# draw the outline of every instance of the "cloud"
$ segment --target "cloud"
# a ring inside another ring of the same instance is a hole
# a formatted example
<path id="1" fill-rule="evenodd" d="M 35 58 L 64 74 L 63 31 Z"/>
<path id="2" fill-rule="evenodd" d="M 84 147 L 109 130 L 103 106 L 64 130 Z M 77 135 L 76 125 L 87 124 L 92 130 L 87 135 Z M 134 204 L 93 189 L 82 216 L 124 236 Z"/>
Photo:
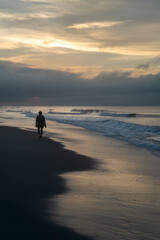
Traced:
<path id="1" fill-rule="evenodd" d="M 160 0 L 154 0 L 153 1 L 145 0 L 138 1 L 124 0 L 115 1 L 105 0 L 99 0 L 97 5 L 97 0 L 31 0 L 1 0 L 0 21 L 1 21 L 0 36 L 0 59 L 10 60 L 16 62 L 22 61 L 24 63 L 28 64 L 28 61 L 36 67 L 66 69 L 70 67 L 77 68 L 77 70 L 85 64 L 85 69 L 91 66 L 95 69 L 103 69 L 107 68 L 110 70 L 121 68 L 128 68 L 128 70 L 141 66 L 147 63 L 152 59 L 160 55 L 160 14 L 159 16 Z M 128 61 L 121 61 L 124 56 L 128 56 Z M 115 55 L 119 55 L 119 61 L 115 59 Z M 148 68 L 148 71 L 153 72 L 151 68 Z M 147 69 L 143 67 L 138 70 Z M 157 61 L 157 69 L 159 64 Z M 112 53 L 112 57 L 107 57 L 111 55 Z M 133 56 L 135 59 L 133 62 Z"/>
<path id="2" fill-rule="evenodd" d="M 97 5 L 97 1 L 81 0 L 73 1 L 19 1 L 13 0 L 15 6 L 11 6 L 3 0 L 2 3 L 2 12 L 5 21 L 1 21 L 6 33 L 0 36 L 6 36 L 6 40 L 8 36 L 13 40 L 13 35 L 17 35 L 19 38 L 19 31 L 23 32 L 24 37 L 22 40 L 22 44 L 26 38 L 31 46 L 32 37 L 29 42 L 29 37 L 28 31 L 32 32 L 39 33 L 33 41 L 38 44 L 39 40 L 38 35 L 42 35 L 41 33 L 48 36 L 49 39 L 57 39 L 57 41 L 72 42 L 66 46 L 73 44 L 76 45 L 77 50 L 81 50 L 87 49 L 92 52 L 96 51 L 111 52 L 119 54 L 136 55 L 153 55 L 160 54 L 159 47 L 160 42 L 159 23 L 159 11 L 157 11 L 160 4 L 154 0 L 154 4 L 147 3 L 143 0 L 141 4 L 137 1 L 122 0 L 114 2 L 100 0 Z M 15 43 L 18 40 L 14 38 Z M 103 26 L 103 31 L 100 30 Z M 33 48 L 36 46 L 34 43 Z"/>
<path id="3" fill-rule="evenodd" d="M 136 67 L 138 68 L 142 69 L 140 68 L 144 69 L 148 69 L 150 66 L 150 64 L 148 63 L 144 64 L 141 64 Z"/>
<path id="4" fill-rule="evenodd" d="M 152 59 L 146 63 L 144 63 L 140 64 L 136 67 L 142 69 L 147 69 L 151 67 L 152 66 L 156 66 L 157 65 L 158 66 L 160 62 L 160 58 L 158 57 Z"/>
<path id="5" fill-rule="evenodd" d="M 36 99 L 36 104 L 47 104 L 52 105 L 53 103 L 59 105 L 64 105 L 68 104 L 73 105 L 142 105 L 159 105 L 160 87 L 160 73 L 155 75 L 142 76 L 137 78 L 130 77 L 130 72 L 123 73 L 121 72 L 103 73 L 89 80 L 83 79 L 78 75 L 60 71 L 43 69 L 36 69 L 29 66 L 0 61 L 0 73 L 1 77 L 0 82 L 0 99 L 1 105 L 6 104 L 34 104 Z"/>
<path id="6" fill-rule="evenodd" d="M 124 23 L 122 22 L 85 22 L 87 23 L 74 24 L 70 26 L 67 27 L 70 28 L 81 29 L 86 28 L 99 28 L 110 27 Z"/>
<path id="7" fill-rule="evenodd" d="M 43 13 L 45 12 L 39 13 L 41 12 L 37 13 L 33 13 L 21 14 L 14 13 L 14 14 L 2 12 L 0 12 L 0 19 L 4 19 L 12 21 L 17 21 L 15 20 L 21 21 L 33 19 L 41 19 L 50 18 L 54 19 L 53 18 L 57 16 L 52 14 L 54 13 Z"/>

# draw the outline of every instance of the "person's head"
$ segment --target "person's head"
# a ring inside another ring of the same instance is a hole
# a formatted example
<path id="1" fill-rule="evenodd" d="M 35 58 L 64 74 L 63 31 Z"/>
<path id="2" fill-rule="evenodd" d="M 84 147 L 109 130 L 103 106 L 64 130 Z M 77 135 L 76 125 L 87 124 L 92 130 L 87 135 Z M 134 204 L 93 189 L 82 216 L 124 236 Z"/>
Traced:
<path id="1" fill-rule="evenodd" d="M 42 115 L 42 111 L 39 111 L 39 115 Z"/>

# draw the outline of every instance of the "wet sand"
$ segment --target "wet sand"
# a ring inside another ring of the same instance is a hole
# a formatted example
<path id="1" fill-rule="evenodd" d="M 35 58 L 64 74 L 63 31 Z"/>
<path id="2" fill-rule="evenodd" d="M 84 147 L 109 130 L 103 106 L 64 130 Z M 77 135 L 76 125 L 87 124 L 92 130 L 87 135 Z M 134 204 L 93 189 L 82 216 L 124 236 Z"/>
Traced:
<path id="1" fill-rule="evenodd" d="M 49 199 L 48 204 L 48 208 L 52 216 L 52 219 L 67 227 L 71 227 L 74 231 L 82 233 L 91 237 L 96 240 L 122 240 L 126 239 L 131 240 L 135 239 L 140 240 L 159 240 L 160 232 L 160 157 L 158 152 L 151 152 L 145 149 L 136 147 L 126 142 L 121 141 L 103 136 L 100 134 L 80 128 L 60 124 L 59 129 L 57 125 L 52 127 L 54 134 L 53 139 L 63 142 L 67 149 L 71 149 L 83 155 L 96 159 L 96 168 L 91 171 L 86 171 L 67 173 L 61 175 L 66 179 L 69 190 L 64 194 L 57 195 L 54 199 Z M 56 202 L 56 209 L 52 209 Z"/>
<path id="2" fill-rule="evenodd" d="M 75 171 L 88 170 L 92 169 L 94 165 L 94 161 L 87 157 L 80 155 L 68 150 L 64 149 L 61 144 L 46 138 L 39 139 L 36 133 L 9 127 L 0 127 L 0 179 L 1 177 L 0 186 L 0 239 L 7 240 L 32 239 L 36 240 L 47 239 L 45 240 L 56 239 L 75 239 L 86 240 L 90 238 L 77 233 L 66 227 L 58 226 L 53 220 L 49 221 L 49 213 L 46 209 L 46 199 L 53 198 L 58 194 L 67 193 L 67 189 L 64 178 L 60 177 L 59 174 Z M 52 205 L 52 210 L 57 207 Z"/>

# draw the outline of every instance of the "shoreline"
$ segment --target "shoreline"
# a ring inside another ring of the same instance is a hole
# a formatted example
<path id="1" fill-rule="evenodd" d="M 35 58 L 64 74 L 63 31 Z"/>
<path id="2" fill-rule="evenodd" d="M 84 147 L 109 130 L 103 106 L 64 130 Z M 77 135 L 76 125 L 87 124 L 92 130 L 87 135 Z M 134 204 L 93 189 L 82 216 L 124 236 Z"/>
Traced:
<path id="1" fill-rule="evenodd" d="M 41 139 L 38 138 L 37 133 L 19 129 L 14 127 L 10 127 L 0 126 L 0 132 L 1 168 L 0 172 L 1 180 L 0 189 L 1 187 L 1 210 L 0 208 L 1 227 L 0 234 L 3 240 L 35 239 L 45 239 L 49 240 L 54 238 L 59 239 L 77 239 L 86 240 L 90 238 L 77 233 L 67 227 L 59 226 L 54 222 L 49 220 L 49 214 L 45 208 L 45 200 L 58 194 L 67 192 L 67 189 L 64 178 L 57 176 L 60 174 L 75 171 L 82 171 L 94 169 L 94 160 L 63 148 L 62 144 L 45 137 Z"/>
<path id="2" fill-rule="evenodd" d="M 108 239 L 119 240 L 126 238 L 129 239 L 136 239 L 157 240 L 160 233 L 159 226 L 160 204 L 160 159 L 151 152 L 142 148 L 139 148 L 115 139 L 105 137 L 93 132 L 84 129 L 61 124 L 52 124 L 49 129 L 52 129 L 52 134 L 44 134 L 46 137 L 39 139 L 36 132 L 10 127 L 8 129 L 12 130 L 12 145 L 9 135 L 5 138 L 5 134 L 1 134 L 5 139 L 0 139 L 2 148 L 9 146 L 10 152 L 6 152 L 11 156 L 20 151 L 26 154 L 19 154 L 19 158 L 14 167 L 21 165 L 20 167 L 23 171 L 16 169 L 15 173 L 23 172 L 25 176 L 20 176 L 18 180 L 23 180 L 27 174 L 26 179 L 30 179 L 30 173 L 32 181 L 27 181 L 27 188 L 20 187 L 22 184 L 17 185 L 16 178 L 9 171 L 7 176 L 10 183 L 8 190 L 12 199 L 8 202 L 11 209 L 7 209 L 7 201 L 1 201 L 1 218 L 3 223 L 1 234 L 4 233 L 4 229 L 11 230 L 5 226 L 11 226 L 12 235 L 8 236 L 3 240 L 30 239 L 45 239 L 49 240 L 54 238 L 62 240 L 67 238 L 83 240 L 87 239 L 104 240 Z M 23 223 L 20 221 L 17 225 L 10 220 L 9 225 L 4 223 L 5 215 L 4 205 L 7 210 L 8 219 L 16 213 L 17 203 L 19 204 L 18 211 L 24 215 L 18 219 L 25 219 Z M 21 131 L 20 147 L 14 141 L 14 130 L 18 138 Z M 24 194 L 15 197 L 15 185 L 18 186 L 19 192 Z M 21 236 L 19 235 L 12 237 L 14 228 L 21 233 Z M 29 164 L 31 172 L 25 174 L 27 165 Z M 5 175 L 5 167 L 1 168 L 1 176 Z M 17 226 L 23 226 L 24 228 L 17 230 Z M 33 144 L 26 145 L 27 140 Z M 37 160 L 37 151 L 40 156 Z M 61 158 L 56 158 L 57 154 Z M 12 167 L 8 163 L 9 169 Z M 10 194 L 9 189 L 13 189 Z M 12 158 L 9 162 L 13 162 Z M 39 176 L 37 180 L 35 176 Z"/>
<path id="3" fill-rule="evenodd" d="M 53 138 L 57 141 L 62 141 L 66 149 L 70 149 L 83 155 L 96 159 L 96 168 L 92 171 L 87 171 L 78 173 L 67 173 L 62 175 L 67 181 L 67 185 L 69 189 L 66 194 L 56 195 L 56 201 L 58 208 L 52 210 L 52 205 L 55 201 L 51 199 L 48 203 L 48 208 L 52 215 L 52 219 L 67 227 L 71 226 L 73 230 L 84 234 L 91 237 L 96 240 L 101 240 L 112 239 L 116 240 L 131 239 L 140 239 L 144 238 L 148 240 L 154 239 L 158 240 L 157 236 L 160 234 L 159 228 L 160 204 L 160 196 L 159 192 L 160 180 L 160 159 L 151 152 L 143 148 L 137 147 L 126 142 L 111 138 L 108 138 L 97 133 L 84 129 L 64 125 L 60 124 L 59 128 L 55 125 Z M 152 224 L 150 221 L 152 218 Z M 145 230 L 147 227 L 148 231 Z"/>

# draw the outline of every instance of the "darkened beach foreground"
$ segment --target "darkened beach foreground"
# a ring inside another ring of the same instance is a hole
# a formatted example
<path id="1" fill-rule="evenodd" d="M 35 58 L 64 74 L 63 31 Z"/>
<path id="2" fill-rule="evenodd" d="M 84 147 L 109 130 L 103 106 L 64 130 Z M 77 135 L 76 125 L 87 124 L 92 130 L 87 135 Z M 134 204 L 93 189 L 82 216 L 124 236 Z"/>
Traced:
<path id="1" fill-rule="evenodd" d="M 6 240 L 33 239 L 44 239 L 48 240 L 53 239 L 77 239 L 84 240 L 89 238 L 76 233 L 49 220 L 49 214 L 45 206 L 45 200 L 57 194 L 63 193 L 67 190 L 65 186 L 65 181 L 57 174 L 73 171 L 88 170 L 92 168 L 94 163 L 91 159 L 77 154 L 71 151 L 65 150 L 62 145 L 47 138 L 38 139 L 37 134 L 33 132 L 25 131 L 16 128 L 6 127 L 0 127 L 0 162 L 1 166 L 0 171 L 0 176 L 1 180 L 0 185 L 0 224 L 1 228 L 0 233 L 0 239 Z"/>

